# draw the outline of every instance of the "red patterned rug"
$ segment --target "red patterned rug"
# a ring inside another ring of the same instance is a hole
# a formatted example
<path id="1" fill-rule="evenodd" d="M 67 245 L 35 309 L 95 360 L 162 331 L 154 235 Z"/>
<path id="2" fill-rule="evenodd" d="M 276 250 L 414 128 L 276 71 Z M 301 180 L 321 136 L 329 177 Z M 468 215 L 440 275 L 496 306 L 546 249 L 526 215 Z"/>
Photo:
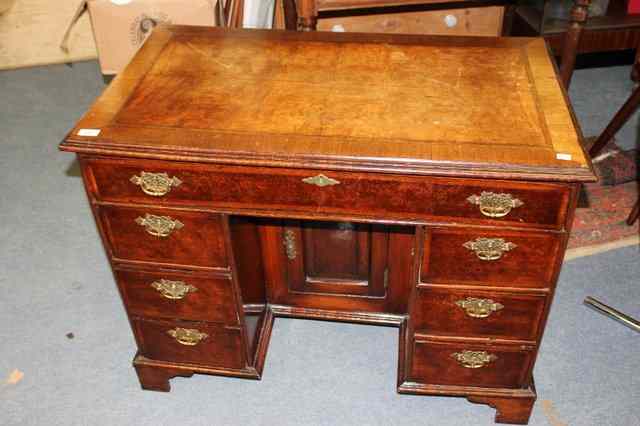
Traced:
<path id="1" fill-rule="evenodd" d="M 617 148 L 613 143 L 611 148 L 595 159 L 594 164 L 600 179 L 598 183 L 584 185 L 578 208 L 576 212 L 572 232 L 568 245 L 567 259 L 585 256 L 621 247 L 640 244 L 640 229 L 637 221 L 633 226 L 628 226 L 625 222 L 629 213 L 639 196 L 639 189 L 637 163 L 637 153 L 633 151 L 620 151 L 616 152 Z"/>

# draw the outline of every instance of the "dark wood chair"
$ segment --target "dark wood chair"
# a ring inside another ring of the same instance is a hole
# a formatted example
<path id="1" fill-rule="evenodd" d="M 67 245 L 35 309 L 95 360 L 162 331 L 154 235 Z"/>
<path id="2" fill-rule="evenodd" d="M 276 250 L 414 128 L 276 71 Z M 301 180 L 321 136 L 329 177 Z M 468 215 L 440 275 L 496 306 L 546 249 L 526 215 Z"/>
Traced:
<path id="1" fill-rule="evenodd" d="M 575 0 L 570 15 L 570 22 L 565 34 L 559 70 L 561 80 L 567 91 L 574 71 L 576 58 L 588 18 L 588 10 L 591 0 Z M 588 149 L 588 153 L 591 158 L 596 157 L 614 137 L 614 136 L 629 119 L 640 105 L 640 86 L 638 86 L 630 96 L 596 140 Z M 631 225 L 637 220 L 640 214 L 640 199 L 635 205 L 627 219 L 627 223 Z M 637 54 L 633 67 L 632 75 L 640 76 L 640 56 Z"/>
<path id="2" fill-rule="evenodd" d="M 607 8 L 603 16 L 595 16 L 587 18 L 588 9 L 592 2 L 591 0 L 574 0 L 574 6 L 568 19 L 547 18 L 544 8 L 521 1 L 514 14 L 513 35 L 518 36 L 543 36 L 554 54 L 563 57 L 563 78 L 569 81 L 576 53 L 609 52 L 636 49 L 640 42 L 640 15 L 627 15 L 627 11 L 629 0 L 609 0 Z M 639 75 L 634 73 L 631 77 L 638 82 Z M 545 4 L 556 0 L 544 0 Z"/>
<path id="3" fill-rule="evenodd" d="M 610 122 L 594 143 L 589 149 L 588 153 L 592 158 L 597 156 L 632 115 L 637 110 L 640 105 L 640 86 L 637 86 L 627 100 L 614 116 Z M 635 205 L 627 219 L 627 224 L 632 225 L 638 218 L 640 214 L 640 199 Z M 640 60 L 636 59 L 634 66 L 636 68 L 640 67 Z"/>

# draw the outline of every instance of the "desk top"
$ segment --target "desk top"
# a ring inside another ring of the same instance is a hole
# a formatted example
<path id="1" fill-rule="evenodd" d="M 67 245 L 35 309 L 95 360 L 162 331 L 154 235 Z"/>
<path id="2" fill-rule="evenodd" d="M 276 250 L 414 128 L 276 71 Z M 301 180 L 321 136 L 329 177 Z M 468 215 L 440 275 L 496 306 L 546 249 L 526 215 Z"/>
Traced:
<path id="1" fill-rule="evenodd" d="M 592 170 L 579 143 L 580 135 L 542 39 L 518 38 L 476 38 L 334 33 L 310 33 L 169 26 L 157 28 L 126 70 L 116 78 L 62 143 L 61 149 L 77 152 L 241 164 L 369 170 L 410 173 L 576 181 L 594 180 Z"/>

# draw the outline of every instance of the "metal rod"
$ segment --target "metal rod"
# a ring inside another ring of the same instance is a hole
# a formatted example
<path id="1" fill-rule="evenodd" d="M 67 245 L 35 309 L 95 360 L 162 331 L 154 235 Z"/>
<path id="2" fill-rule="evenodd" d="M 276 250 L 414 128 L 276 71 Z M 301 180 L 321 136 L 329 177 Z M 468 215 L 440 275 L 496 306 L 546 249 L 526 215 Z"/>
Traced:
<path id="1" fill-rule="evenodd" d="M 589 306 L 609 317 L 629 327 L 637 332 L 640 332 L 640 321 L 637 320 L 607 305 L 589 296 L 585 298 L 584 303 Z"/>

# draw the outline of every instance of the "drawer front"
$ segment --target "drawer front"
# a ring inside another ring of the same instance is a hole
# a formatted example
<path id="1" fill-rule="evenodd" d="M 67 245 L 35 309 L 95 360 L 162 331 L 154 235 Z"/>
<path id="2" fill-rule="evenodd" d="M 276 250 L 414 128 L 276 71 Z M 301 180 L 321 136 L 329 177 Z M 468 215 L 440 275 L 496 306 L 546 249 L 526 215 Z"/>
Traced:
<path id="1" fill-rule="evenodd" d="M 492 7 L 451 9 L 445 10 L 351 16 L 319 19 L 317 26 L 317 31 L 334 31 L 381 33 L 452 35 L 500 36 L 502 27 L 503 7 L 494 6 Z M 317 3 L 327 4 L 327 8 L 331 8 L 333 1 L 322 1 Z"/>
<path id="2" fill-rule="evenodd" d="M 176 322 L 135 319 L 133 323 L 141 354 L 150 359 L 180 363 L 189 363 L 230 368 L 240 368 L 244 366 L 243 347 L 239 330 L 225 327 L 220 325 L 198 322 Z"/>
<path id="3" fill-rule="evenodd" d="M 515 388 L 521 387 L 525 384 L 533 359 L 533 348 L 523 349 L 519 346 L 500 346 L 429 341 L 414 341 L 413 354 L 411 365 L 411 380 L 425 384 Z"/>
<path id="4" fill-rule="evenodd" d="M 214 278 L 195 274 L 166 272 L 158 272 L 123 270 L 116 270 L 115 274 L 123 294 L 128 310 L 132 315 L 200 321 L 220 322 L 231 325 L 238 325 L 238 317 L 232 289 L 232 281 L 227 278 Z"/>
<path id="5" fill-rule="evenodd" d="M 98 201 L 149 203 L 164 205 L 196 205 L 210 208 L 243 209 L 334 214 L 346 213 L 353 216 L 386 218 L 402 220 L 427 220 L 485 224 L 504 224 L 557 229 L 563 227 L 570 189 L 567 185 L 544 183 L 521 183 L 508 181 L 443 178 L 364 173 L 294 169 L 228 166 L 157 161 L 91 159 L 83 161 L 86 177 Z"/>
<path id="6" fill-rule="evenodd" d="M 224 242 L 222 220 L 219 215 L 209 213 L 147 208 L 131 208 L 107 206 L 101 206 L 98 211 L 114 257 L 123 260 L 140 261 L 206 267 L 227 267 L 228 263 L 226 250 Z"/>
<path id="7" fill-rule="evenodd" d="M 517 182 L 484 180 L 465 180 L 458 182 L 443 181 L 437 180 L 433 188 L 434 193 L 433 212 L 434 216 L 456 218 L 460 221 L 472 223 L 477 222 L 491 223 L 496 225 L 523 226 L 534 225 L 545 228 L 554 229 L 561 229 L 564 224 L 571 192 L 570 187 L 565 185 L 539 183 L 535 184 Z"/>
<path id="8" fill-rule="evenodd" d="M 484 337 L 536 341 L 540 321 L 544 312 L 547 296 L 523 294 L 510 292 L 490 292 L 467 290 L 419 287 L 416 300 L 411 316 L 415 332 L 424 334 L 466 337 Z"/>
<path id="9" fill-rule="evenodd" d="M 212 168 L 193 163 L 186 163 L 145 160 L 93 159 L 83 161 L 83 166 L 87 177 L 92 185 L 95 195 L 98 200 L 108 201 L 182 205 L 187 204 L 199 204 L 211 202 L 215 197 L 212 193 L 227 189 L 212 187 Z"/>
<path id="10" fill-rule="evenodd" d="M 466 229 L 438 227 L 425 229 L 425 249 L 421 266 L 420 277 L 422 283 L 485 285 L 493 285 L 513 287 L 549 287 L 554 274 L 556 261 L 560 251 L 562 234 L 537 232 L 525 232 L 509 230 Z"/>

